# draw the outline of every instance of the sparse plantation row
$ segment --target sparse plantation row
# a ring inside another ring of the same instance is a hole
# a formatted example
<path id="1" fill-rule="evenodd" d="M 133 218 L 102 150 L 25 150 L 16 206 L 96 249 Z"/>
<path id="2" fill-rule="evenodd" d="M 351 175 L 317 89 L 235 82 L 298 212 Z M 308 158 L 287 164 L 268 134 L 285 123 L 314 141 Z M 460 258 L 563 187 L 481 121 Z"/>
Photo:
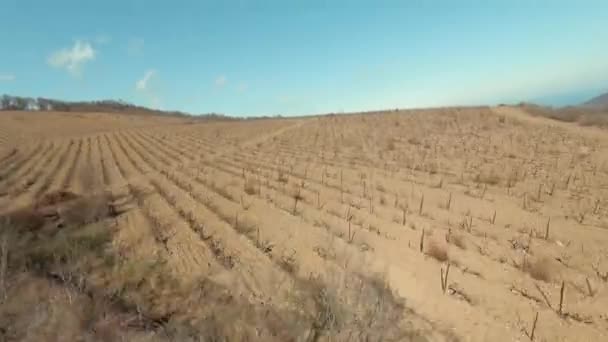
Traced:
<path id="1" fill-rule="evenodd" d="M 255 277 L 251 271 L 260 267 L 265 259 L 264 255 L 271 255 L 278 267 L 267 268 L 268 272 L 277 269 L 287 273 L 302 272 L 305 276 L 319 269 L 300 269 L 296 250 L 288 254 L 284 251 L 278 255 L 272 250 L 276 244 L 266 238 L 276 234 L 266 234 L 265 229 L 259 228 L 268 226 L 261 222 L 253 228 L 247 214 L 242 215 L 239 222 L 239 213 L 243 210 L 234 204 L 226 202 L 217 204 L 212 194 L 207 190 L 203 190 L 197 193 L 194 189 L 201 186 L 190 183 L 184 183 L 178 178 L 174 178 L 172 174 L 165 173 L 166 177 L 174 182 L 179 187 L 174 187 L 155 177 L 152 181 L 157 189 L 168 201 L 174 205 L 184 220 L 190 223 L 212 247 L 218 260 L 223 260 L 224 265 L 242 273 L 237 278 L 242 278 L 247 288 L 256 289 L 258 300 L 269 301 L 281 301 L 281 298 L 285 299 L 284 295 L 276 292 L 292 291 L 294 287 L 290 283 L 289 276 L 274 272 L 269 273 L 257 271 Z M 200 214 L 208 207 L 212 219 L 216 214 L 221 221 L 216 221 L 216 225 L 223 223 L 235 230 L 216 230 L 220 227 L 211 228 L 202 222 Z M 250 241 L 252 247 L 256 246 L 257 252 L 249 248 L 249 244 L 232 245 L 239 240 L 244 242 L 243 237 Z M 235 221 L 231 220 L 233 210 L 236 214 Z M 142 160 L 148 160 L 153 163 L 152 159 L 143 156 Z M 242 238 L 238 239 L 234 233 L 242 234 Z M 279 288 L 275 288 L 277 280 L 281 284 Z M 155 164 L 155 168 L 162 169 L 161 165 Z M 181 194 L 179 188 L 188 192 Z M 142 145 L 133 147 L 136 151 Z M 206 193 L 204 199 L 202 193 Z M 197 206 L 198 210 L 192 209 Z M 248 255 L 247 250 L 251 251 Z M 280 303 L 274 304 L 285 305 Z M 257 231 L 253 231 L 257 227 Z"/>
<path id="2" fill-rule="evenodd" d="M 368 230 L 361 229 L 367 225 L 363 222 L 355 218 L 342 217 L 339 210 L 333 219 L 337 222 L 333 226 L 326 219 L 320 224 L 328 229 L 333 229 L 332 226 L 338 227 L 337 236 L 348 238 L 349 239 L 346 241 L 358 243 L 356 241 L 361 238 L 361 234 L 365 235 L 368 234 Z M 282 200 L 275 194 L 271 194 L 266 197 L 271 198 L 272 204 L 285 203 L 282 205 L 278 205 L 278 208 L 285 210 L 287 212 L 292 212 L 288 203 L 293 203 L 293 199 L 286 194 Z M 307 210 L 308 204 L 306 200 L 302 200 L 299 211 L 292 210 L 294 215 L 298 215 L 302 217 L 307 221 L 313 220 L 317 215 L 317 213 L 311 213 L 313 218 L 306 218 L 309 214 Z M 399 239 L 405 234 L 400 234 L 399 228 L 392 231 L 393 236 L 386 236 L 390 240 L 401 240 L 400 243 L 403 243 L 403 239 Z M 361 244 L 362 248 L 368 249 L 377 244 L 372 242 L 374 238 L 372 234 L 371 236 L 365 239 L 366 242 Z M 269 187 L 270 183 L 268 180 L 264 180 L 260 183 L 273 190 L 276 190 L 284 194 L 283 190 L 273 185 Z M 391 224 L 387 222 L 382 222 L 376 223 L 371 227 L 383 226 L 382 227 L 390 226 Z M 352 206 L 347 209 L 353 215 L 361 210 Z M 352 231 L 340 231 L 342 227 L 346 230 L 346 225 L 351 226 L 351 222 L 352 220 Z M 511 279 L 513 274 L 506 274 L 501 278 L 508 281 Z M 501 303 L 497 303 L 494 301 L 487 301 L 490 303 L 497 305 L 502 305 Z M 360 233 L 355 240 L 354 233 L 358 232 Z M 317 210 L 314 206 L 310 206 L 313 212 Z M 392 256 L 396 259 L 401 259 L 402 257 Z M 349 215 L 349 212 L 345 212 L 344 216 Z M 402 232 L 409 232 L 409 229 Z M 319 225 L 319 220 L 315 222 Z M 379 234 L 379 231 L 374 231 L 378 234 Z M 267 193 L 270 191 L 263 190 Z M 483 296 L 484 292 L 479 295 Z M 498 265 L 493 265 L 491 266 L 495 267 Z M 415 233 L 419 235 L 421 233 Z"/>
<path id="3" fill-rule="evenodd" d="M 174 173 L 165 173 L 166 177 L 171 180 L 183 190 L 187 191 L 191 194 L 186 196 L 181 200 L 186 201 L 186 197 L 193 197 L 208 208 L 227 224 L 231 225 L 239 234 L 243 234 L 248 239 L 257 247 L 260 253 L 269 254 L 278 266 L 289 272 L 295 272 L 303 276 L 319 270 L 318 268 L 300 268 L 298 259 L 301 252 L 299 249 L 293 249 L 292 253 L 285 250 L 274 251 L 274 247 L 278 244 L 267 238 L 280 238 L 284 231 L 276 231 L 267 235 L 266 231 L 270 225 L 263 218 L 257 217 L 251 217 L 248 213 L 242 206 L 247 204 L 234 202 L 223 197 L 214 197 L 209 190 L 215 190 L 213 188 L 204 190 L 205 197 L 196 193 L 194 189 L 204 185 L 185 182 L 177 175 L 178 171 Z M 182 213 L 182 217 L 187 220 L 193 220 L 195 213 L 188 210 L 188 205 L 179 209 Z M 320 246 L 316 245 L 305 253 L 310 255 L 306 258 L 317 257 L 313 252 L 320 250 Z M 178 196 L 177 194 L 173 195 L 158 187 L 159 192 L 163 193 L 166 198 L 173 198 Z M 179 207 L 181 202 L 180 200 L 175 200 L 175 205 Z M 160 187 L 162 182 L 157 181 L 157 186 Z M 286 241 L 277 245 L 281 245 L 288 243 Z M 213 240 L 213 234 L 208 237 Z M 159 165 L 156 165 L 157 168 L 163 168 Z M 296 239 L 301 243 L 302 239 Z M 244 196 L 240 198 L 244 201 Z M 281 246 L 281 250 L 286 247 Z"/>
<path id="4" fill-rule="evenodd" d="M 17 179 L 21 178 L 33 164 L 35 162 L 40 159 L 39 156 L 43 156 L 53 148 L 53 143 L 48 143 L 46 144 L 42 143 L 40 144 L 36 144 L 36 147 L 26 154 L 16 153 L 13 154 L 14 158 L 9 158 L 6 160 L 6 164 L 3 164 L 1 181 L 5 183 L 7 187 Z"/>
<path id="5" fill-rule="evenodd" d="M 238 174 L 238 172 L 236 171 L 234 171 L 230 174 L 233 176 L 237 176 Z M 227 196 L 230 197 L 234 197 L 232 196 Z M 504 277 L 507 278 L 508 280 L 508 277 Z M 264 183 L 263 181 L 262 183 Z M 285 207 L 284 209 L 286 209 Z M 287 209 L 286 211 L 288 211 Z"/>
<path id="6" fill-rule="evenodd" d="M 21 204 L 16 199 L 20 200 L 32 189 L 34 195 L 45 185 L 44 181 L 49 179 L 49 167 L 59 164 L 57 156 L 63 151 L 62 142 L 51 142 L 43 153 L 32 159 L 24 162 L 20 168 L 15 173 L 11 179 L 8 179 L 7 190 L 7 194 L 11 195 L 3 199 L 13 199 L 9 205 Z"/>
<path id="7" fill-rule="evenodd" d="M 305 310 L 293 301 L 294 293 L 306 292 L 312 279 L 326 291 L 332 291 L 332 275 L 346 275 L 354 269 L 363 274 L 385 272 L 388 288 L 406 299 L 417 327 L 442 332 L 453 331 L 458 337 L 473 340 L 531 339 L 602 340 L 608 333 L 608 324 L 603 315 L 608 287 L 608 156 L 608 139 L 579 130 L 551 126 L 499 109 L 477 108 L 449 108 L 445 109 L 312 118 L 305 120 L 278 120 L 138 126 L 29 144 L 0 155 L 0 210 L 11 211 L 52 193 L 99 194 L 107 197 L 115 236 L 112 246 L 124 259 L 158 260 L 165 271 L 184 285 L 208 278 L 251 305 L 259 305 L 266 310 Z M 171 310 L 159 303 L 142 310 L 196 322 L 203 310 L 191 305 Z M 419 321 L 420 315 L 436 323 Z M 327 325 L 323 336 L 331 336 Z"/>
<path id="8" fill-rule="evenodd" d="M 34 197 L 39 197 L 45 194 L 50 188 L 52 184 L 56 179 L 59 173 L 65 165 L 70 152 L 73 146 L 69 141 L 62 141 L 60 146 L 56 149 L 57 153 L 50 158 L 48 163 L 45 165 L 46 171 L 41 178 L 42 178 L 42 182 L 35 183 L 33 186 L 33 193 Z"/>

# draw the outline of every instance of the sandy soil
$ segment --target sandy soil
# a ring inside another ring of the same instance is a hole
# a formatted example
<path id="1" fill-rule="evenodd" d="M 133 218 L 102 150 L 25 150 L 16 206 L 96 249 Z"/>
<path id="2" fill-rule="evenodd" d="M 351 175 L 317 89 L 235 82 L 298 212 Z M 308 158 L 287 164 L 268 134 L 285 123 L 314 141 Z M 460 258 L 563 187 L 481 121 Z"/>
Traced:
<path id="1" fill-rule="evenodd" d="M 185 284 L 207 276 L 250 302 L 265 302 L 280 307 L 296 284 L 316 274 L 328 278 L 345 270 L 370 275 L 382 274 L 390 289 L 406 301 L 406 323 L 427 340 L 498 341 L 608 341 L 608 133 L 604 130 L 532 117 L 515 107 L 491 108 L 451 108 L 295 119 L 194 123 L 176 119 L 130 117 L 125 115 L 62 113 L 0 113 L 0 212 L 8 212 L 30 204 L 45 194 L 65 190 L 81 195 L 99 188 L 110 191 L 123 211 L 115 220 L 116 232 L 111 245 L 127 258 L 143 260 L 161 256 L 174 277 Z M 171 312 L 187 317 L 196 317 L 197 311 L 183 308 Z"/>

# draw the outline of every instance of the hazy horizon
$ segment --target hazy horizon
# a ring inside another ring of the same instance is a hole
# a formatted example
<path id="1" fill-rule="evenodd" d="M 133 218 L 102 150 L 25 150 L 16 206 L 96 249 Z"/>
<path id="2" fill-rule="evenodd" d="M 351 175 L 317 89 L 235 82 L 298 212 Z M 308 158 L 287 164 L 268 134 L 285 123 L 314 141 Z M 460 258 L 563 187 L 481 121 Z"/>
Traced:
<path id="1" fill-rule="evenodd" d="M 581 103 L 608 90 L 608 47 L 603 43 L 608 36 L 608 28 L 602 15 L 608 11 L 608 3 L 600 1 L 569 2 L 565 1 L 498 1 L 479 4 L 473 1 L 435 1 L 433 5 L 392 1 L 366 2 L 338 2 L 311 1 L 288 4 L 274 1 L 254 2 L 186 2 L 171 4 L 154 1 L 110 1 L 82 4 L 76 1 L 57 1 L 53 2 L 9 0 L 3 4 L 0 13 L 0 38 L 11 51 L 0 55 L 0 93 L 67 100 L 123 99 L 137 105 L 195 113 L 215 112 L 242 116 L 255 115 L 298 115 L 337 112 L 353 112 L 392 108 L 412 108 L 454 105 L 488 105 L 526 101 L 558 106 Z"/>

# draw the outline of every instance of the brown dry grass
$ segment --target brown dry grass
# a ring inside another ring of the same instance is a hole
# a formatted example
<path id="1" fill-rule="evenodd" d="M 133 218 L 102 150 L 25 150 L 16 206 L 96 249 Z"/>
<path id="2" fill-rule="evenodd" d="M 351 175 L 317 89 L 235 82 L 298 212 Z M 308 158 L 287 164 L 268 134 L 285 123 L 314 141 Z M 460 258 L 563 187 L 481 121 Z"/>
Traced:
<path id="1" fill-rule="evenodd" d="M 546 282 L 550 282 L 554 277 L 554 268 L 550 259 L 546 257 L 540 257 L 527 262 L 523 266 L 523 270 L 529 274 L 532 278 Z"/>
<path id="2" fill-rule="evenodd" d="M 434 241 L 431 241 L 427 246 L 425 252 L 428 256 L 430 256 L 440 262 L 445 262 L 449 260 L 449 258 L 447 250 L 444 246 Z"/>

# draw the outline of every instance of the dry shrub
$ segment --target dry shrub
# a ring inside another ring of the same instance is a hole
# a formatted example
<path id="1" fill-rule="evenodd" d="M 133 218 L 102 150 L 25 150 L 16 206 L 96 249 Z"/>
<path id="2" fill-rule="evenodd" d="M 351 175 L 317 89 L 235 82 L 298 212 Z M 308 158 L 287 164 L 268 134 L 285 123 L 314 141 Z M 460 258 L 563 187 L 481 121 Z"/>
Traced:
<path id="1" fill-rule="evenodd" d="M 542 257 L 531 261 L 527 261 L 523 266 L 523 270 L 529 274 L 533 279 L 549 282 L 551 281 L 553 272 L 553 267 L 550 258 L 546 257 Z"/>
<path id="2" fill-rule="evenodd" d="M 257 180 L 251 179 L 249 180 L 247 180 L 244 185 L 244 192 L 249 195 L 259 195 L 259 184 Z"/>
<path id="3" fill-rule="evenodd" d="M 41 199 L 36 202 L 35 207 L 41 207 L 57 205 L 62 203 L 71 201 L 79 197 L 77 195 L 68 191 L 57 191 L 45 194 Z"/>
<path id="4" fill-rule="evenodd" d="M 448 260 L 449 260 L 449 258 L 447 250 L 445 247 L 434 241 L 431 241 L 428 245 L 426 249 L 426 254 L 432 257 L 440 262 L 444 262 Z"/>
<path id="5" fill-rule="evenodd" d="M 420 145 L 421 143 L 420 139 L 416 137 L 411 137 L 407 139 L 407 142 L 412 145 Z"/>
<path id="6" fill-rule="evenodd" d="M 9 213 L 2 218 L 0 220 L 12 225 L 17 229 L 30 230 L 36 230 L 41 228 L 45 225 L 46 221 L 44 214 L 42 212 L 31 207 L 25 207 L 27 208 L 22 208 Z"/>
<path id="7" fill-rule="evenodd" d="M 389 138 L 386 144 L 386 150 L 390 151 L 394 151 L 396 148 L 396 139 L 394 138 Z"/>
<path id="8" fill-rule="evenodd" d="M 304 284 L 304 293 L 310 299 L 303 303 L 301 310 L 307 313 L 305 321 L 310 322 L 310 330 L 305 336 L 307 341 L 327 340 L 332 341 L 410 341 L 424 340 L 424 331 L 414 329 L 412 322 L 416 317 L 414 312 L 407 309 L 403 300 L 394 295 L 384 278 L 378 275 L 366 276 L 351 272 L 347 272 L 328 278 L 312 277 Z M 405 317 L 406 312 L 411 316 Z"/>
<path id="9" fill-rule="evenodd" d="M 9 295 L 11 306 L 0 306 L 0 340 L 80 340 L 111 341 L 122 340 L 137 341 L 148 335 L 147 341 L 289 341 L 391 341 L 424 340 L 424 334 L 432 332 L 419 329 L 414 312 L 406 308 L 402 300 L 394 295 L 382 277 L 360 275 L 354 272 L 332 273 L 330 277 L 293 278 L 293 287 L 285 301 L 280 300 L 263 303 L 249 300 L 210 278 L 188 282 L 174 277 L 167 264 L 160 260 L 136 260 L 117 255 L 111 247 L 112 231 L 103 221 L 85 226 L 70 225 L 49 235 L 43 229 L 12 241 L 11 263 L 12 277 Z M 285 260 L 290 272 L 298 273 L 294 255 L 286 255 Z M 0 233 L 6 230 L 23 235 L 23 231 L 7 225 Z M 36 326 L 32 325 L 32 316 L 43 317 Z M 20 284 L 16 278 L 18 274 L 27 274 Z M 276 293 L 283 293 L 282 289 L 277 285 Z M 81 205 L 88 206 L 90 202 L 84 201 Z"/>
<path id="10" fill-rule="evenodd" d="M 112 213 L 111 196 L 108 194 L 98 194 L 92 196 L 79 198 L 72 203 L 63 210 L 61 212 L 61 216 L 66 225 L 75 226 L 83 225 L 99 221 L 114 214 Z"/>
<path id="11" fill-rule="evenodd" d="M 475 177 L 475 182 L 485 184 L 492 185 L 496 185 L 500 183 L 501 179 L 501 178 L 497 173 L 493 171 L 488 171 L 490 172 L 482 172 L 478 173 Z"/>

